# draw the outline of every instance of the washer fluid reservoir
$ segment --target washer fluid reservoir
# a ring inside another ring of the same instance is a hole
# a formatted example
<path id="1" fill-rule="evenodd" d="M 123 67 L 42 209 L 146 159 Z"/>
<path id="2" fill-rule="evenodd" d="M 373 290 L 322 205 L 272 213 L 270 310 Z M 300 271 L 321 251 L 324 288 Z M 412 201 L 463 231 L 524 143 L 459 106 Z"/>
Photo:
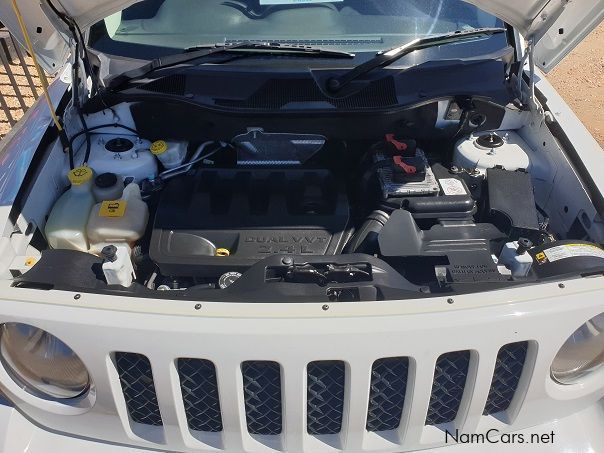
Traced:
<path id="1" fill-rule="evenodd" d="M 95 201 L 92 193 L 93 173 L 92 169 L 88 167 L 78 167 L 68 172 L 68 178 L 71 183 L 71 187 L 57 200 L 52 209 L 45 226 L 45 232 L 48 244 L 54 249 L 62 249 L 77 250 L 85 252 L 88 250 L 87 225 L 90 213 Z"/>
<path id="2" fill-rule="evenodd" d="M 531 168 L 531 162 L 529 156 L 531 150 L 528 144 L 516 133 L 512 131 L 500 131 L 498 132 L 490 132 L 473 135 L 458 142 L 455 148 L 453 160 L 453 164 L 458 167 L 471 170 L 475 170 L 482 174 L 486 174 L 487 169 L 501 166 L 507 170 L 512 171 L 523 169 L 530 172 Z"/>

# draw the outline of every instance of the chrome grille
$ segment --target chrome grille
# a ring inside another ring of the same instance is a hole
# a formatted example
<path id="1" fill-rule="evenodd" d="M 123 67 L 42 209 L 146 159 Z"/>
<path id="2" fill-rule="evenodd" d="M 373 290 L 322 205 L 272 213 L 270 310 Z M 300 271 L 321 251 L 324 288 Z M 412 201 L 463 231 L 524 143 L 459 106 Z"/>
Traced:
<path id="1" fill-rule="evenodd" d="M 437 425 L 454 421 L 458 413 L 464 393 L 470 360 L 470 351 L 458 351 L 444 354 L 439 357 L 436 363 L 432 391 L 426 421 L 426 425 Z"/>
<path id="2" fill-rule="evenodd" d="M 275 362 L 263 361 L 249 361 L 242 364 L 243 385 L 245 402 L 245 410 L 248 430 L 250 434 L 273 435 L 279 435 L 282 431 L 281 373 L 279 364 Z"/>
<path id="3" fill-rule="evenodd" d="M 384 358 L 376 361 L 373 365 L 371 379 L 371 390 L 369 399 L 366 429 L 373 432 L 391 430 L 398 428 L 400 424 L 404 405 L 407 386 L 409 363 L 408 358 Z"/>
<path id="4" fill-rule="evenodd" d="M 516 392 L 525 364 L 528 348 L 528 342 L 518 342 L 509 344 L 502 347 L 498 354 L 492 382 L 484 412 L 484 416 L 504 411 L 508 409 Z"/>
<path id="5" fill-rule="evenodd" d="M 148 425 L 161 426 L 163 423 L 156 394 L 151 366 L 148 358 L 141 354 L 122 352 L 115 352 L 115 362 L 119 377 L 126 405 L 130 418 L 133 422 Z"/>
<path id="6" fill-rule="evenodd" d="M 307 432 L 314 435 L 335 434 L 341 432 L 344 406 L 345 368 L 344 363 L 340 361 L 319 361 L 308 364 L 307 371 Z"/>
<path id="7" fill-rule="evenodd" d="M 217 385 L 216 372 L 214 364 L 207 360 L 182 358 L 178 360 L 178 369 L 181 391 L 189 428 L 196 431 L 213 432 L 219 432 L 223 430 L 220 404 Z"/>

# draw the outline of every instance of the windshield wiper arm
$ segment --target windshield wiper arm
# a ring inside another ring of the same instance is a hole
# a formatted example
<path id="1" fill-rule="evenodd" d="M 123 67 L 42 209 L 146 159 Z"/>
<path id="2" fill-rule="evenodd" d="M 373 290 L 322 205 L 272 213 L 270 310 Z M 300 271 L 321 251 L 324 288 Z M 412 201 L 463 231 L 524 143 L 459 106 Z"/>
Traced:
<path id="1" fill-rule="evenodd" d="M 111 81 L 109 88 L 115 89 L 127 82 L 144 77 L 154 71 L 186 63 L 206 57 L 214 54 L 235 52 L 239 52 L 253 54 L 273 54 L 302 55 L 310 57 L 335 58 L 354 58 L 355 54 L 346 52 L 305 46 L 301 46 L 285 45 L 277 43 L 253 43 L 244 41 L 230 44 L 199 45 L 186 48 L 184 53 L 181 53 L 157 58 L 138 68 L 125 72 Z"/>
<path id="2" fill-rule="evenodd" d="M 449 33 L 430 36 L 413 40 L 401 46 L 380 52 L 374 57 L 368 61 L 360 65 L 337 77 L 332 77 L 327 80 L 327 89 L 329 92 L 336 93 L 353 81 L 375 69 L 385 67 L 408 54 L 414 51 L 462 41 L 473 37 L 498 34 L 507 32 L 505 28 L 476 28 L 478 29 L 460 30 Z"/>
<path id="3" fill-rule="evenodd" d="M 243 52 L 277 54 L 300 54 L 304 55 L 340 58 L 354 58 L 356 54 L 343 51 L 326 49 L 318 47 L 314 47 L 302 45 L 283 44 L 276 42 L 259 42 L 244 41 L 230 44 L 224 46 L 223 50 L 228 53 L 232 49 Z M 186 52 L 194 51 L 201 48 L 202 50 L 208 46 L 203 45 L 201 46 L 193 46 L 185 49 Z"/>

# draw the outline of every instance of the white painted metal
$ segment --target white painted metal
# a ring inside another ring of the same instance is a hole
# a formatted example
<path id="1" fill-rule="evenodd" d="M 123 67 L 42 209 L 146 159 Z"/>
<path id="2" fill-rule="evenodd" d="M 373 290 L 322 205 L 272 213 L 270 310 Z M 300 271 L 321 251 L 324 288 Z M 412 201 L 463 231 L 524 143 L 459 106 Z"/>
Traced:
<path id="1" fill-rule="evenodd" d="M 91 151 L 88 163 L 91 168 L 95 171 L 95 175 L 111 172 L 118 174 L 122 179 L 133 178 L 134 182 L 138 183 L 147 178 L 152 179 L 157 176 L 158 170 L 157 159 L 149 150 L 151 143 L 147 140 L 128 134 L 93 134 L 91 137 Z M 106 143 L 115 138 L 123 138 L 128 139 L 133 142 L 134 147 L 129 151 L 119 153 L 110 151 L 106 149 Z M 80 155 L 84 152 L 80 147 Z"/>
<path id="2" fill-rule="evenodd" d="M 531 118 L 517 132 L 530 147 L 532 167 L 531 173 L 535 187 L 536 202 L 549 214 L 552 228 L 556 231 L 568 231 L 577 218 L 595 242 L 604 242 L 604 225 L 603 220 L 587 194 L 585 186 L 578 177 L 575 169 L 568 158 L 560 143 L 551 133 L 545 118 L 540 112 L 533 112 Z M 604 151 L 570 108 L 542 74 L 539 71 L 536 75 L 536 89 L 546 97 L 552 120 L 558 123 L 576 150 L 578 156 L 585 166 L 594 184 L 594 190 L 604 194 L 604 175 L 599 169 L 604 168 Z"/>
<path id="3" fill-rule="evenodd" d="M 313 360 L 344 360 L 349 374 L 343 433 L 334 441 L 344 451 L 407 451 L 443 446 L 444 434 L 439 428 L 424 426 L 435 361 L 442 353 L 459 350 L 473 351 L 469 386 L 458 418 L 452 426 L 467 432 L 481 432 L 493 427 L 509 432 L 567 417 L 596 403 L 604 396 L 604 368 L 573 386 L 560 386 L 549 378 L 549 368 L 556 351 L 579 325 L 603 311 L 604 277 L 566 281 L 563 289 L 557 283 L 456 297 L 452 305 L 444 298 L 357 304 L 332 304 L 327 312 L 318 304 L 243 304 L 205 303 L 196 311 L 194 302 L 152 300 L 84 294 L 76 300 L 73 293 L 12 288 L 3 283 L 0 322 L 21 321 L 46 329 L 72 347 L 88 367 L 94 383 L 94 395 L 69 404 L 40 400 L 22 391 L 1 368 L 0 383 L 5 392 L 29 418 L 54 431 L 128 445 L 182 451 L 211 451 L 218 445 L 229 451 L 263 452 L 274 451 L 267 444 L 285 451 L 333 451 L 320 438 L 305 433 L 305 365 Z M 404 356 L 412 358 L 411 388 L 401 428 L 382 437 L 365 431 L 368 387 L 371 365 L 376 358 Z M 188 431 L 174 363 L 179 356 L 208 359 L 216 365 L 225 430 L 218 438 Z M 284 429 L 282 436 L 252 436 L 246 431 L 240 363 L 249 360 L 274 360 L 282 366 Z M 151 428 L 130 423 L 111 354 L 117 350 L 145 354 L 151 362 L 164 426 Z M 527 340 L 534 343 L 518 399 L 507 413 L 508 423 L 481 415 L 491 382 L 494 360 L 500 347 L 511 342 Z"/>
<path id="4" fill-rule="evenodd" d="M 481 174 L 485 174 L 487 169 L 501 166 L 510 171 L 515 171 L 521 169 L 527 170 L 531 173 L 531 167 L 532 163 L 529 157 L 530 147 L 513 131 L 500 131 L 497 133 L 502 139 L 504 144 L 500 147 L 487 148 L 478 144 L 478 138 L 489 133 L 483 133 L 473 134 L 460 140 L 457 144 L 455 148 L 453 159 L 454 164 L 461 168 L 478 170 Z"/>

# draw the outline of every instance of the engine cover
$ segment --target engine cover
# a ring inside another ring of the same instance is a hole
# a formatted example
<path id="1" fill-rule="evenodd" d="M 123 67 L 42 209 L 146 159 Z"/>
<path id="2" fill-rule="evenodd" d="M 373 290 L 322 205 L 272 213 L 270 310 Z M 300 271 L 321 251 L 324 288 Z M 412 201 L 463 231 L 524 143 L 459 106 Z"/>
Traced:
<path id="1" fill-rule="evenodd" d="M 163 275 L 216 277 L 230 271 L 244 271 L 259 260 L 275 254 L 292 255 L 331 255 L 341 252 L 349 217 L 349 210 L 346 193 L 330 172 L 325 170 L 283 169 L 255 169 L 240 169 L 200 170 L 193 174 L 174 179 L 164 188 L 156 213 L 150 247 L 150 257 L 158 266 Z"/>

